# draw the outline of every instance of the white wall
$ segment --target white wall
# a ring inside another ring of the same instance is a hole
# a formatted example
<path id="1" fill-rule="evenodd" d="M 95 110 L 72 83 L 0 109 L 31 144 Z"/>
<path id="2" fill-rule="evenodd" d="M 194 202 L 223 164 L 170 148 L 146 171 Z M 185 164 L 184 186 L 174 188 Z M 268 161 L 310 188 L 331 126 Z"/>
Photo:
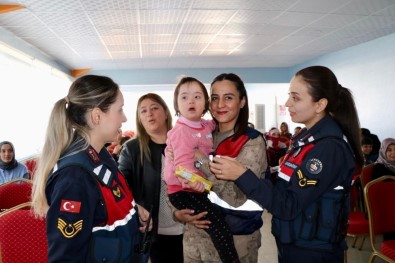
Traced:
<path id="1" fill-rule="evenodd" d="M 16 158 L 19 159 L 38 153 L 43 145 L 48 119 L 54 103 L 59 99 L 67 95 L 68 88 L 70 85 L 70 80 L 58 72 L 58 76 L 50 72 L 52 68 L 39 68 L 35 63 L 29 64 L 20 61 L 0 52 L 0 70 L 1 74 L 0 81 L 0 115 L 1 119 L 0 130 L 0 141 L 8 140 L 13 143 L 15 148 Z"/>
<path id="2" fill-rule="evenodd" d="M 265 104 L 265 126 L 267 131 L 273 126 L 278 127 L 282 121 L 286 121 L 290 128 L 291 133 L 294 127 L 300 125 L 291 122 L 290 117 L 287 111 L 285 116 L 279 116 L 278 111 L 278 105 L 284 105 L 288 95 L 288 83 L 280 84 L 271 84 L 249 83 L 245 84 L 249 101 L 250 116 L 249 121 L 255 124 L 255 104 Z M 173 96 L 175 85 L 152 85 L 148 86 L 120 86 L 123 93 L 125 102 L 124 110 L 128 119 L 128 120 L 123 126 L 123 130 L 136 130 L 136 125 L 135 114 L 138 100 L 141 96 L 149 92 L 154 92 L 161 96 L 164 99 L 172 113 L 173 119 L 173 124 L 176 120 L 178 118 L 174 116 L 173 101 Z M 211 118 L 208 113 L 204 118 Z M 208 89 L 209 93 L 209 84 L 205 84 Z"/>

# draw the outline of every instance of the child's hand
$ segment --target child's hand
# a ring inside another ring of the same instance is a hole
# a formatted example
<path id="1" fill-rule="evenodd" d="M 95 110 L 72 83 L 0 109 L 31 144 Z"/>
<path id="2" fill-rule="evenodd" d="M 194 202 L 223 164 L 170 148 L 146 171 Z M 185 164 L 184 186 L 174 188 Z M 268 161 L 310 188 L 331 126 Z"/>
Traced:
<path id="1" fill-rule="evenodd" d="M 198 181 L 192 182 L 188 182 L 188 181 L 182 186 L 186 189 L 189 189 L 194 191 L 197 192 L 204 192 L 205 189 L 203 183 L 202 183 Z"/>

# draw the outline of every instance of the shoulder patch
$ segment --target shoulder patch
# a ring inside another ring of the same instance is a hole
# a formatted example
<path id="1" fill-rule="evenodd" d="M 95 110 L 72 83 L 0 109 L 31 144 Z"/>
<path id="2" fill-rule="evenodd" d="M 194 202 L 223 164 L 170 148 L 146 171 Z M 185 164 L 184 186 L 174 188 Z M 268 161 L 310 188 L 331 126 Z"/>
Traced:
<path id="1" fill-rule="evenodd" d="M 61 233 L 65 238 L 71 238 L 75 236 L 76 234 L 82 230 L 83 222 L 83 220 L 82 219 L 74 223 L 69 223 L 60 218 L 58 218 L 58 223 L 57 227 Z"/>
<path id="2" fill-rule="evenodd" d="M 312 174 L 318 174 L 322 171 L 323 167 L 323 165 L 321 161 L 319 159 L 315 158 L 312 158 L 307 161 L 306 166 L 307 171 Z"/>
<path id="3" fill-rule="evenodd" d="M 60 211 L 64 212 L 75 213 L 80 213 L 81 202 L 75 201 L 66 200 L 62 199 L 61 202 L 61 204 Z"/>

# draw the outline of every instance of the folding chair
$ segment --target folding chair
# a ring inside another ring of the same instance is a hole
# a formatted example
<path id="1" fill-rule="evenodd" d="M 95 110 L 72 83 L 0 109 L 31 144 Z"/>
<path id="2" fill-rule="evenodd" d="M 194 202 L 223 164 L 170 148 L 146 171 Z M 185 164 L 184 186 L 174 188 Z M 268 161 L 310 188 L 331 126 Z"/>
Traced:
<path id="1" fill-rule="evenodd" d="M 388 262 L 395 263 L 395 240 L 382 241 L 380 244 L 381 248 L 378 246 L 377 235 L 381 235 L 388 232 L 395 232 L 395 211 L 394 207 L 395 199 L 395 176 L 383 176 L 368 183 L 364 189 L 364 195 L 367 207 L 369 220 L 370 240 L 371 246 L 373 251 L 369 259 L 369 263 L 373 262 L 376 257 L 378 257 Z"/>
<path id="2" fill-rule="evenodd" d="M 35 217 L 30 209 L 32 203 L 25 203 L 14 207 L 0 214 L 0 250 L 1 258 L 3 263 L 24 263 L 29 262 L 44 263 L 48 262 L 47 249 L 46 226 L 45 219 L 40 219 Z"/>
<path id="3" fill-rule="evenodd" d="M 33 158 L 28 160 L 24 163 L 28 170 L 29 174 L 29 179 L 33 179 L 33 177 L 35 173 L 37 166 L 37 158 Z"/>
<path id="4" fill-rule="evenodd" d="M 0 186 L 0 212 L 4 211 L 13 207 L 17 205 L 31 201 L 32 181 L 27 179 L 21 178 L 17 178 L 1 185 Z"/>
<path id="5" fill-rule="evenodd" d="M 349 215 L 347 235 L 353 237 L 353 242 L 351 246 L 354 248 L 359 237 L 362 237 L 362 240 L 358 248 L 360 250 L 362 249 L 364 242 L 366 238 L 369 234 L 369 223 L 364 203 L 363 194 L 363 190 L 362 190 L 358 189 L 358 185 L 354 184 L 351 193 L 352 209 Z M 364 188 L 367 183 L 371 181 L 372 177 L 373 168 L 373 164 L 368 164 L 370 165 L 364 166 L 359 177 L 362 189 Z"/>

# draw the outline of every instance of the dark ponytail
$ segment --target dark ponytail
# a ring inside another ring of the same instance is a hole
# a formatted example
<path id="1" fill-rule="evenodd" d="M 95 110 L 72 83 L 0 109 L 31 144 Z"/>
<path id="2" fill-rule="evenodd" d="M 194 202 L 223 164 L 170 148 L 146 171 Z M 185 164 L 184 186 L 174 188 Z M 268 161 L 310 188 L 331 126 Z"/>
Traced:
<path id="1" fill-rule="evenodd" d="M 343 131 L 354 152 L 356 163 L 362 166 L 363 164 L 363 155 L 361 151 L 360 138 L 360 124 L 354 100 L 352 94 L 349 89 L 341 86 L 333 72 L 328 68 L 321 66 L 311 66 L 298 71 L 294 76 L 301 76 L 309 85 L 309 94 L 313 97 L 313 101 L 317 102 L 324 97 L 329 101 L 325 111 L 328 114 L 339 124 Z"/>

